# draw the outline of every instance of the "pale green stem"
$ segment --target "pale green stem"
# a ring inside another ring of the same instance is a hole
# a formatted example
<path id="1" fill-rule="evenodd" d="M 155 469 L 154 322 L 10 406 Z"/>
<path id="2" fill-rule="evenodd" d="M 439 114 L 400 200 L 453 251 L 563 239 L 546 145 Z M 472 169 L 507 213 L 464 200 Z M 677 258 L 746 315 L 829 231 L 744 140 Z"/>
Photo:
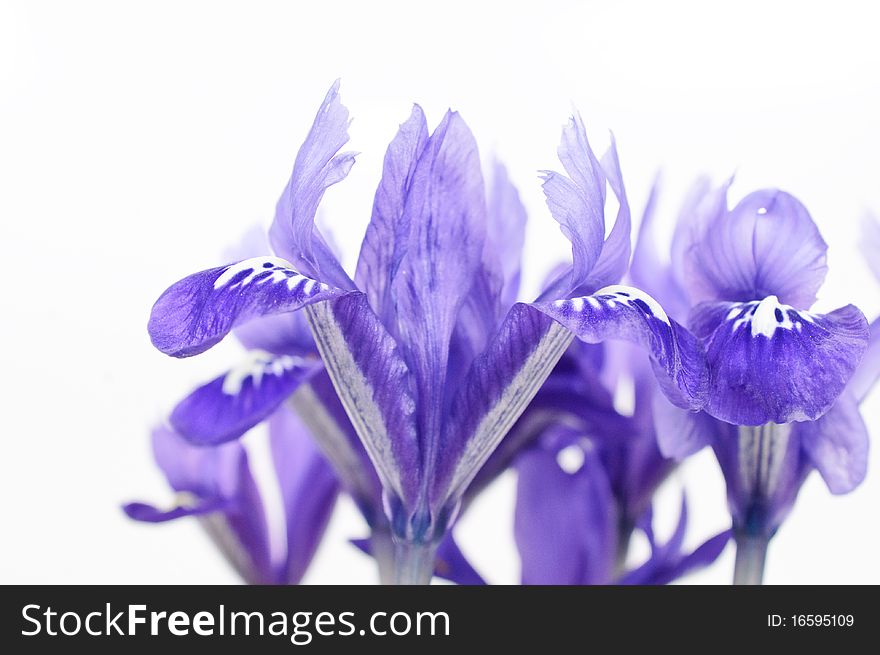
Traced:
<path id="1" fill-rule="evenodd" d="M 769 538 L 759 535 L 738 534 L 735 539 L 736 545 L 736 555 L 733 585 L 762 585 L 763 575 Z"/>
<path id="2" fill-rule="evenodd" d="M 372 532 L 371 541 L 372 554 L 377 564 L 380 584 L 387 585 L 395 584 L 395 547 L 389 532 L 382 530 Z"/>
<path id="3" fill-rule="evenodd" d="M 436 545 L 430 544 L 396 541 L 394 562 L 395 568 L 394 583 L 400 585 L 423 585 L 430 584 L 434 569 L 435 563 Z"/>

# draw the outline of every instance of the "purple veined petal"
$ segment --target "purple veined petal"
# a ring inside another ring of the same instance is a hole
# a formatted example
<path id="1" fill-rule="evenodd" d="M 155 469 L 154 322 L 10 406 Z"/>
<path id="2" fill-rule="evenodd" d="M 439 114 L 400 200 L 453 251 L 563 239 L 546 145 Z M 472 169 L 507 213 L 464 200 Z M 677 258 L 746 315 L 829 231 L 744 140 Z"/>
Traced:
<path id="1" fill-rule="evenodd" d="M 599 258 L 603 247 L 605 226 L 604 215 L 606 178 L 601 165 L 590 147 L 582 120 L 578 114 L 571 117 L 563 132 L 557 153 L 569 177 L 552 171 L 542 171 L 544 193 L 552 216 L 558 222 L 563 233 L 572 245 L 572 266 L 569 277 L 552 292 L 556 297 L 584 284 Z"/>
<path id="2" fill-rule="evenodd" d="M 316 304 L 307 308 L 307 314 L 317 346 L 338 395 L 385 488 L 396 495 L 406 504 L 414 500 L 417 493 L 421 467 L 415 415 L 416 408 L 412 393 L 412 377 L 393 340 L 373 312 L 364 294 L 356 293 L 333 302 Z"/>
<path id="3" fill-rule="evenodd" d="M 815 302 L 816 294 L 827 273 L 826 256 L 827 247 L 806 208 L 790 194 L 774 189 L 751 192 L 730 212 L 723 212 L 703 226 L 702 232 L 684 256 L 684 279 L 694 304 L 709 301 L 749 301 L 775 295 L 784 303 L 799 308 L 808 308 Z"/>
<path id="4" fill-rule="evenodd" d="M 348 112 L 339 99 L 339 79 L 330 88 L 297 155 L 291 177 L 277 204 L 274 219 L 269 231 L 269 238 L 275 253 L 293 263 L 297 269 L 309 277 L 332 286 L 349 290 L 354 288 L 354 284 L 345 272 L 315 225 L 316 212 L 326 189 L 344 179 L 354 164 L 355 152 L 336 153 L 349 141 L 348 128 L 350 121 Z"/>
<path id="5" fill-rule="evenodd" d="M 870 334 L 867 348 L 858 367 L 850 380 L 847 389 L 855 398 L 858 402 L 862 402 L 880 378 L 880 318 L 873 320 L 869 327 Z"/>
<path id="6" fill-rule="evenodd" d="M 704 412 L 697 412 L 677 407 L 660 394 L 654 394 L 652 405 L 654 424 L 658 446 L 663 456 L 680 461 L 694 454 L 706 446 L 711 444 L 716 431 L 716 420 Z"/>
<path id="7" fill-rule="evenodd" d="M 435 575 L 460 585 L 486 585 L 484 578 L 476 571 L 461 551 L 454 538 L 452 532 L 448 532 L 440 544 L 436 553 Z"/>
<path id="8" fill-rule="evenodd" d="M 691 185 L 679 209 L 670 246 L 670 265 L 674 282 L 680 288 L 684 298 L 685 310 L 689 310 L 691 305 L 689 293 L 687 264 L 692 250 L 700 245 L 704 234 L 715 223 L 721 221 L 728 211 L 728 191 L 734 180 L 733 175 L 715 188 L 707 176 L 699 176 Z"/>
<path id="9" fill-rule="evenodd" d="M 488 340 L 494 333 L 504 315 L 514 303 L 518 291 L 526 214 L 516 189 L 512 185 L 502 164 L 495 161 L 488 200 L 488 221 L 481 262 L 475 274 L 470 290 L 459 311 L 449 350 L 449 361 L 446 386 L 456 386 L 465 374 L 476 356 L 485 350 Z"/>
<path id="10" fill-rule="evenodd" d="M 194 445 L 217 445 L 237 438 L 268 417 L 295 391 L 297 387 L 322 368 L 320 362 L 285 355 L 275 356 L 263 351 L 249 351 L 244 361 L 236 367 L 195 390 L 175 407 L 170 418 L 170 423 L 178 433 Z"/>
<path id="11" fill-rule="evenodd" d="M 392 284 L 392 294 L 396 304 L 401 352 L 411 372 L 417 404 L 417 420 L 423 480 L 431 479 L 440 439 L 446 402 L 445 393 L 449 346 L 460 307 L 469 292 L 482 257 L 486 225 L 486 201 L 477 145 L 469 129 L 457 113 L 448 112 L 427 142 L 416 167 L 404 212 L 406 221 L 410 226 L 409 244 Z"/>
<path id="12" fill-rule="evenodd" d="M 617 543 L 617 516 L 608 480 L 596 454 L 588 450 L 582 451 L 583 465 L 572 473 L 561 469 L 556 450 L 532 449 L 522 455 L 517 464 L 518 478 L 514 534 L 522 565 L 522 584 L 608 584 L 611 580 Z"/>
<path id="13" fill-rule="evenodd" d="M 122 509 L 130 519 L 142 522 L 155 523 L 161 523 L 185 517 L 202 515 L 223 510 L 229 506 L 229 501 L 214 498 L 204 502 L 197 502 L 193 504 L 179 504 L 164 510 L 150 504 L 138 502 L 133 502 L 125 504 Z"/>
<path id="14" fill-rule="evenodd" d="M 304 575 L 323 537 L 339 492 L 339 484 L 332 469 L 314 443 L 303 424 L 293 411 L 283 406 L 270 417 L 269 426 L 272 457 L 283 498 L 286 519 L 287 551 L 280 578 L 288 584 L 298 584 Z"/>
<path id="15" fill-rule="evenodd" d="M 629 268 L 632 249 L 631 240 L 631 211 L 623 183 L 616 143 L 612 134 L 610 147 L 602 159 L 601 166 L 609 186 L 618 200 L 619 206 L 615 222 L 602 247 L 601 254 L 590 272 L 585 284 L 581 286 L 589 293 L 596 289 L 619 283 Z"/>
<path id="16" fill-rule="evenodd" d="M 317 355 L 308 325 L 303 315 L 299 313 L 286 313 L 267 316 L 240 325 L 234 329 L 234 336 L 249 350 L 262 350 L 278 355 L 289 355 L 300 356 Z M 270 255 L 271 250 L 265 230 L 258 226 L 253 226 L 242 237 L 238 243 L 224 251 L 224 259 L 228 261 L 238 261 Z"/>
<path id="17" fill-rule="evenodd" d="M 800 423 L 795 426 L 803 448 L 812 463 L 818 470 L 831 492 L 835 494 L 843 494 L 854 490 L 864 479 L 867 472 L 869 441 L 868 430 L 860 413 L 857 399 L 852 394 L 845 392 L 837 400 L 830 410 L 818 420 Z"/>
<path id="18" fill-rule="evenodd" d="M 458 501 L 481 468 L 535 395 L 572 340 L 571 333 L 528 305 L 517 303 L 510 311 L 485 351 L 473 363 L 452 403 L 444 428 L 443 438 L 431 491 L 430 504 L 436 511 Z"/>
<path id="19" fill-rule="evenodd" d="M 428 129 L 423 111 L 418 105 L 414 105 L 410 117 L 402 125 L 386 151 L 381 181 L 375 195 L 371 218 L 362 243 L 355 279 L 360 289 L 367 295 L 371 307 L 392 335 L 397 333 L 395 308 L 391 292 L 392 281 L 409 244 L 411 216 L 404 211 L 416 167 L 428 139 Z"/>
<path id="20" fill-rule="evenodd" d="M 859 243 L 859 247 L 864 258 L 875 277 L 880 281 L 880 221 L 875 214 L 869 212 L 864 215 L 861 221 L 861 233 Z"/>
<path id="21" fill-rule="evenodd" d="M 658 177 L 653 184 L 642 217 L 629 272 L 629 278 L 634 286 L 642 289 L 658 300 L 670 316 L 681 323 L 686 320 L 690 305 L 685 292 L 678 281 L 673 271 L 674 262 L 662 256 L 658 243 L 660 239 L 657 228 L 656 205 L 659 194 L 660 182 Z M 709 185 L 708 180 L 701 178 L 695 183 L 682 206 L 676 232 L 681 232 L 691 216 L 698 201 L 708 193 Z"/>
<path id="22" fill-rule="evenodd" d="M 709 538 L 693 551 L 680 557 L 680 559 L 661 573 L 656 575 L 650 584 L 662 585 L 667 584 L 697 570 L 707 567 L 715 562 L 724 550 L 732 536 L 732 531 L 727 529 Z"/>
<path id="23" fill-rule="evenodd" d="M 727 488 L 728 505 L 735 529 L 755 534 L 772 535 L 791 510 L 804 480 L 811 467 L 801 446 L 798 423 L 780 425 L 771 423 L 760 426 L 738 426 L 717 420 L 712 446 L 724 476 Z"/>
<path id="24" fill-rule="evenodd" d="M 636 288 L 616 285 L 598 291 L 589 296 L 535 303 L 535 307 L 570 330 L 583 341 L 595 343 L 610 339 L 618 339 L 635 343 L 645 349 L 649 354 L 662 390 L 671 401 L 678 406 L 691 409 L 701 409 L 706 400 L 707 371 L 705 359 L 700 344 L 690 333 L 668 317 L 663 309 L 651 296 Z"/>
<path id="25" fill-rule="evenodd" d="M 206 351 L 225 337 L 233 328 L 257 317 L 295 311 L 307 305 L 341 296 L 345 292 L 301 275 L 286 261 L 273 257 L 258 257 L 191 275 L 174 284 L 163 293 L 153 306 L 148 326 L 153 345 L 165 354 L 177 357 L 187 357 Z"/>
<path id="26" fill-rule="evenodd" d="M 647 538 L 651 548 L 651 553 L 647 561 L 637 568 L 622 576 L 618 583 L 627 585 L 640 584 L 664 584 L 657 581 L 662 575 L 665 569 L 677 562 L 684 539 L 688 520 L 688 513 L 686 499 L 683 494 L 682 498 L 679 519 L 673 532 L 668 541 L 662 544 L 657 542 L 653 528 L 653 510 L 649 507 L 645 514 L 639 522 L 639 526 Z"/>
<path id="27" fill-rule="evenodd" d="M 276 573 L 270 560 L 268 532 L 262 500 L 248 464 L 247 454 L 239 442 L 232 442 L 216 447 L 197 447 L 189 444 L 172 430 L 163 426 L 155 429 L 151 435 L 155 461 L 174 490 L 198 499 L 186 505 L 217 504 L 218 511 L 203 513 L 198 517 L 200 523 L 229 562 L 246 582 L 266 584 L 276 582 Z"/>
<path id="28" fill-rule="evenodd" d="M 264 316 L 248 322 L 234 329 L 234 334 L 247 350 L 261 350 L 277 355 L 285 355 L 301 357 L 318 356 L 305 316 L 299 312 Z"/>
<path id="29" fill-rule="evenodd" d="M 497 257 L 501 278 L 503 282 L 500 300 L 501 309 L 506 312 L 515 302 L 519 291 L 521 274 L 522 254 L 524 244 L 527 213 L 516 188 L 511 181 L 504 165 L 496 160 L 493 165 L 488 197 L 488 215 L 487 246 Z"/>
<path id="30" fill-rule="evenodd" d="M 691 329 L 704 343 L 710 371 L 709 399 L 704 410 L 717 418 L 738 425 L 757 425 L 817 419 L 828 410 L 844 389 L 855 371 L 867 346 L 869 335 L 866 319 L 858 309 L 851 304 L 825 315 L 814 314 L 782 304 L 773 295 L 758 302 L 738 303 L 705 303 L 693 309 L 690 319 Z"/>
<path id="31" fill-rule="evenodd" d="M 346 491 L 352 498 L 372 528 L 387 523 L 382 508 L 382 487 L 377 473 L 339 398 L 328 373 L 324 369 L 296 390 L 291 399 L 291 405 L 310 433 L 319 449 L 332 465 L 337 477 Z"/>
<path id="32" fill-rule="evenodd" d="M 626 440 L 635 437 L 635 427 L 630 417 L 623 416 L 614 409 L 612 396 L 599 380 L 597 368 L 591 364 L 582 366 L 583 352 L 597 348 L 579 341 L 571 344 L 519 418 L 491 454 L 467 488 L 464 499 L 465 505 L 510 466 L 516 456 L 552 425 L 565 425 L 575 428 L 579 436 L 586 435 L 599 441 L 603 439 Z"/>

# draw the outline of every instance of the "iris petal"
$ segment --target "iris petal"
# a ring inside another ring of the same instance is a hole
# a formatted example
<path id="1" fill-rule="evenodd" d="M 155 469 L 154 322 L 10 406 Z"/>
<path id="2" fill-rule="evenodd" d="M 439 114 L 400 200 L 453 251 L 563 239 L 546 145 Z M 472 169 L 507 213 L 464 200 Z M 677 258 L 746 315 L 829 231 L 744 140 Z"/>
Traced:
<path id="1" fill-rule="evenodd" d="M 288 262 L 274 257 L 258 257 L 194 274 L 172 285 L 161 295 L 152 308 L 148 329 L 153 345 L 163 353 L 176 357 L 186 357 L 202 353 L 218 343 L 234 328 L 257 317 L 295 311 L 307 305 L 340 296 L 345 292 L 304 276 L 292 268 Z"/>
<path id="2" fill-rule="evenodd" d="M 710 370 L 710 391 L 706 411 L 719 419 L 739 425 L 755 425 L 817 419 L 829 409 L 848 383 L 860 361 L 868 343 L 868 325 L 862 313 L 851 304 L 826 315 L 810 314 L 779 303 L 775 297 L 771 296 L 759 302 L 737 303 L 705 303 L 691 311 L 691 329 L 704 342 Z"/>
<path id="3" fill-rule="evenodd" d="M 198 388 L 177 405 L 171 414 L 170 421 L 176 431 L 193 444 L 200 445 L 216 445 L 239 437 L 270 415 L 294 392 L 296 388 L 322 367 L 319 362 L 285 355 L 274 356 L 262 351 L 250 351 L 245 361 L 238 367 Z"/>
<path id="4" fill-rule="evenodd" d="M 684 270 L 683 280 L 687 286 L 694 304 L 707 301 L 748 301 L 774 295 L 782 302 L 798 308 L 811 307 L 827 272 L 826 257 L 827 247 L 805 207 L 790 194 L 773 189 L 750 193 L 732 210 L 726 212 L 726 203 L 718 207 L 699 227 L 692 241 L 683 254 Z"/>
<path id="5" fill-rule="evenodd" d="M 700 345 L 690 333 L 668 317 L 662 307 L 646 293 L 632 287 L 614 286 L 600 290 L 589 296 L 534 304 L 537 308 L 569 329 L 583 341 L 596 343 L 609 339 L 618 339 L 632 342 L 644 348 L 650 356 L 661 388 L 668 398 L 678 406 L 691 409 L 700 409 L 706 401 L 707 372 L 705 359 Z"/>
<path id="6" fill-rule="evenodd" d="M 327 188 L 343 180 L 353 165 L 355 154 L 350 152 L 336 154 L 349 139 L 347 129 L 350 122 L 348 111 L 341 103 L 339 96 L 339 79 L 329 90 L 297 155 L 291 177 L 277 204 L 274 219 L 269 232 L 269 238 L 275 253 L 293 263 L 297 270 L 318 281 L 343 289 L 353 289 L 354 285 L 315 225 L 315 217 L 318 206 Z"/>

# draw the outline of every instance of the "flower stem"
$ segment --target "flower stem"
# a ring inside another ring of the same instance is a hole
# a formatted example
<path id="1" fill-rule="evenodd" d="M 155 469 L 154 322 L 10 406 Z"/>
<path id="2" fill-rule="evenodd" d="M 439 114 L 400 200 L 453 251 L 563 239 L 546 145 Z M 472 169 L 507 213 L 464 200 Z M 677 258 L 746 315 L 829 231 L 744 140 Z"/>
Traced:
<path id="1" fill-rule="evenodd" d="M 386 530 L 374 529 L 371 538 L 371 548 L 373 556 L 377 564 L 380 584 L 385 585 L 395 584 L 395 547 L 390 533 Z"/>
<path id="2" fill-rule="evenodd" d="M 769 540 L 767 536 L 750 534 L 737 534 L 735 539 L 736 545 L 736 556 L 733 581 L 733 585 L 762 585 L 764 568 Z"/>
<path id="3" fill-rule="evenodd" d="M 400 585 L 424 585 L 429 584 L 433 575 L 435 562 L 436 545 L 432 544 L 396 541 L 395 546 L 394 571 L 394 583 Z"/>

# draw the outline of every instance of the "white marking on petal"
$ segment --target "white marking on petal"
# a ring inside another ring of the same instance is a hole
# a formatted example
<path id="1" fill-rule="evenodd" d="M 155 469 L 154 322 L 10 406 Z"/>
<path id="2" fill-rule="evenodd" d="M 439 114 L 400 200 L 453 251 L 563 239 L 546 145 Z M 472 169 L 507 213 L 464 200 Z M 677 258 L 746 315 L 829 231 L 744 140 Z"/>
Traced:
<path id="1" fill-rule="evenodd" d="M 557 453 L 557 463 L 562 470 L 569 474 L 575 474 L 582 468 L 585 460 L 585 455 L 583 449 L 575 443 L 564 448 Z"/>
<path id="2" fill-rule="evenodd" d="M 279 377 L 296 366 L 305 363 L 302 358 L 285 355 L 281 356 L 276 356 L 261 350 L 251 350 L 242 362 L 226 374 L 222 386 L 222 393 L 229 395 L 237 395 L 241 390 L 244 383 L 248 378 L 252 378 L 254 387 L 259 387 L 264 375 L 268 374 Z"/>
<path id="3" fill-rule="evenodd" d="M 586 299 L 588 303 L 591 307 L 595 309 L 599 309 L 601 307 L 601 303 L 598 299 L 593 296 L 587 296 Z"/>
<path id="4" fill-rule="evenodd" d="M 574 312 L 581 312 L 584 307 L 585 301 L 584 297 L 578 297 L 571 300 L 571 307 Z"/>
<path id="5" fill-rule="evenodd" d="M 288 276 L 284 271 L 285 270 L 295 273 L 291 264 L 282 258 L 268 256 L 247 259 L 234 265 L 227 266 L 214 282 L 214 290 L 219 289 L 227 285 L 242 272 L 249 271 L 248 275 L 233 286 L 245 286 L 251 283 L 258 274 L 273 269 L 272 275 L 267 277 L 275 278 L 276 271 L 284 277 L 274 281 L 280 281 Z M 271 263 L 271 266 L 264 266 Z"/>
<path id="6" fill-rule="evenodd" d="M 748 323 L 752 337 L 763 336 L 769 338 L 773 337 L 777 329 L 794 330 L 802 330 L 801 320 L 813 323 L 815 318 L 807 312 L 800 312 L 788 305 L 779 303 L 777 296 L 771 295 L 758 302 L 754 301 L 735 306 L 728 314 L 726 320 L 730 321 L 738 312 L 742 312 L 739 318 L 733 322 L 732 331 L 736 331 Z"/>
<path id="7" fill-rule="evenodd" d="M 668 316 L 660 304 L 652 297 L 640 289 L 623 285 L 610 285 L 595 292 L 593 295 L 599 297 L 611 296 L 611 298 L 606 300 L 609 307 L 613 307 L 615 302 L 626 304 L 630 306 L 634 306 L 632 301 L 637 299 L 645 303 L 648 307 L 652 315 L 666 324 L 671 324 Z"/>

